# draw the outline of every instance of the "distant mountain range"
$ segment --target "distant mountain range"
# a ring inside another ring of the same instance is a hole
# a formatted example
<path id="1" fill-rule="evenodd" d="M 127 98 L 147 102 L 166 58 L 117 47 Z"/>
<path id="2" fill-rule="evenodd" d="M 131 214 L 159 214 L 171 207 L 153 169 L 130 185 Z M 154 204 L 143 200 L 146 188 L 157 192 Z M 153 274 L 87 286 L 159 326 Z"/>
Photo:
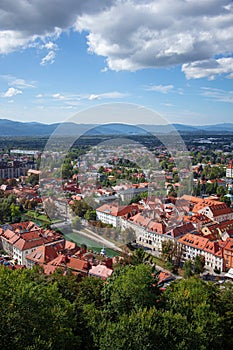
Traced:
<path id="1" fill-rule="evenodd" d="M 0 136 L 6 136 L 11 137 L 18 136 L 49 136 L 56 130 L 57 135 L 78 135 L 86 133 L 88 135 L 145 135 L 149 133 L 156 133 L 160 134 L 173 133 L 175 128 L 179 133 L 184 134 L 194 133 L 197 134 L 218 134 L 233 133 L 233 123 L 224 123 L 212 125 L 193 126 L 181 124 L 163 125 L 150 125 L 142 124 L 138 125 L 116 124 L 118 123 L 97 125 L 91 124 L 60 123 L 49 124 L 45 124 L 34 122 L 18 122 L 5 119 L 0 119 Z"/>

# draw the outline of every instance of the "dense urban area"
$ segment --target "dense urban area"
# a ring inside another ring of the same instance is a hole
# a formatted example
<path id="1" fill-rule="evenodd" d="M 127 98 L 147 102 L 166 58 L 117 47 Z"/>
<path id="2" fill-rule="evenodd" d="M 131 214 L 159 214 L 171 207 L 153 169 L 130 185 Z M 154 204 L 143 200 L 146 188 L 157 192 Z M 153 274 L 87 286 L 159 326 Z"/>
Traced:
<path id="1" fill-rule="evenodd" d="M 190 135 L 183 135 L 184 144 L 180 147 L 172 143 L 169 150 L 155 137 L 131 135 L 127 140 L 118 142 L 111 136 L 90 136 L 79 139 L 66 154 L 63 150 L 66 140 L 58 139 L 50 149 L 46 149 L 47 137 L 1 137 L 0 142 L 0 299 L 1 306 L 0 321 L 0 345 L 2 349 L 70 349 L 75 347 L 82 349 L 192 349 L 232 349 L 233 285 L 233 137 L 229 135 Z"/>

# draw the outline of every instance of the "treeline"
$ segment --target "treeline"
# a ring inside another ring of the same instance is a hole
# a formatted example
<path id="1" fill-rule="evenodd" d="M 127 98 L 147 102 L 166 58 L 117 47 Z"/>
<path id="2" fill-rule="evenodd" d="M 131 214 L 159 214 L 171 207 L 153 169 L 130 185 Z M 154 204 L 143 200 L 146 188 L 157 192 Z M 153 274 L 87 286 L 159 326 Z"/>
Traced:
<path id="1" fill-rule="evenodd" d="M 231 350 L 232 340 L 233 291 L 232 284 L 225 284 L 221 289 L 216 285 L 204 282 L 197 277 L 173 282 L 164 293 L 160 291 L 157 285 L 157 278 L 150 266 L 143 264 L 135 264 L 126 266 L 116 269 L 107 283 L 93 277 L 86 277 L 81 280 L 68 272 L 64 275 L 61 271 L 49 276 L 44 275 L 39 267 L 29 270 L 25 269 L 12 271 L 4 267 L 0 268 L 0 348 L 5 350 L 18 349 L 50 349 L 117 350 L 192 349 Z"/>

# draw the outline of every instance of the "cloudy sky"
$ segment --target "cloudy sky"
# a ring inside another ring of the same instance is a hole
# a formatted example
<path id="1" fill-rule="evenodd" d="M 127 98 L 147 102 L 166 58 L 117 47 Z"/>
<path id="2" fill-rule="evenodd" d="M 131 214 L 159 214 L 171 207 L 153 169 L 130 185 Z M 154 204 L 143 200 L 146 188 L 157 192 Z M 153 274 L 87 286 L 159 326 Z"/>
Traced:
<path id="1" fill-rule="evenodd" d="M 170 122 L 198 125 L 233 122 L 233 1 L 226 0 L 72 0 L 0 0 L 0 118 L 24 121 L 37 121 L 45 123 L 63 121 L 80 111 L 100 104 L 117 102 L 138 104 L 157 112 Z M 141 123 L 151 123 L 146 118 Z"/>

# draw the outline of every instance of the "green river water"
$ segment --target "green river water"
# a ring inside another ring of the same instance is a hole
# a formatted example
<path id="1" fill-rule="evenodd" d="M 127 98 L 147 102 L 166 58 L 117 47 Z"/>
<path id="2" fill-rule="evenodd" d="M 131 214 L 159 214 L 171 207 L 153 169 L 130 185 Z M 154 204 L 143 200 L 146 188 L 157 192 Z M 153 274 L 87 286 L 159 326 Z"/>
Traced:
<path id="1" fill-rule="evenodd" d="M 71 233 L 64 234 L 65 239 L 68 240 L 73 241 L 77 243 L 77 245 L 85 244 L 86 245 L 88 249 L 92 249 L 94 252 L 98 252 L 99 253 L 103 247 L 103 244 L 100 243 L 95 241 L 90 238 L 73 232 Z M 110 257 L 117 256 L 120 254 L 112 249 L 104 247 L 108 256 Z"/>

